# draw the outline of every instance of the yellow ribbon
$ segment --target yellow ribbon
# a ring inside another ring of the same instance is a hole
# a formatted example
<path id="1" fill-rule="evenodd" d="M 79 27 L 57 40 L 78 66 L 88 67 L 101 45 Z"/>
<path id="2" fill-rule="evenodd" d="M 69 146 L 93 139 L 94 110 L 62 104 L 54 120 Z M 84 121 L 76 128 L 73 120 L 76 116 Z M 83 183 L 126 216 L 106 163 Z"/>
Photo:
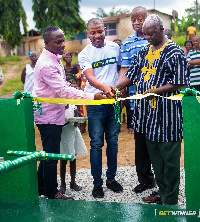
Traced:
<path id="1" fill-rule="evenodd" d="M 109 104 L 113 104 L 115 103 L 115 99 L 110 99 L 94 100 L 78 99 L 70 99 L 54 98 L 43 98 L 33 97 L 33 100 L 39 102 L 52 103 L 63 104 L 80 105 L 96 105 Z"/>
<path id="2" fill-rule="evenodd" d="M 113 104 L 115 103 L 115 99 L 109 99 L 95 100 L 77 99 L 71 99 L 53 98 L 43 98 L 33 97 L 33 100 L 38 102 L 51 103 L 64 104 L 81 105 L 96 105 L 109 104 Z M 154 96 L 158 96 L 163 97 L 157 94 L 152 93 L 148 93 L 146 94 L 140 94 L 134 95 L 130 97 L 122 98 L 118 98 L 117 100 L 119 101 L 128 99 L 132 99 L 136 100 L 138 99 L 142 99 L 152 95 Z M 183 95 L 181 94 L 177 95 L 176 95 L 168 97 L 164 97 L 164 98 L 174 100 L 182 100 Z"/>
<path id="3" fill-rule="evenodd" d="M 156 106 L 156 102 L 155 97 L 151 100 L 151 104 L 152 108 L 154 108 L 155 110 Z M 152 86 L 151 89 L 156 89 L 156 87 L 154 86 Z"/>

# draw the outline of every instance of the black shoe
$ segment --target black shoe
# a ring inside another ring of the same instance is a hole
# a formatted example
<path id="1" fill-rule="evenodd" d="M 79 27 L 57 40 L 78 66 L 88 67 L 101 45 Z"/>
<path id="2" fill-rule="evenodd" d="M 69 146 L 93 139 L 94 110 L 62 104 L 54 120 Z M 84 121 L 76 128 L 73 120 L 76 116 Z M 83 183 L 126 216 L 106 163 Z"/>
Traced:
<path id="1" fill-rule="evenodd" d="M 38 190 L 39 196 L 44 195 L 44 187 L 38 187 Z"/>
<path id="2" fill-rule="evenodd" d="M 116 181 L 114 180 L 109 183 L 110 182 L 106 181 L 106 186 L 114 192 L 120 193 L 119 192 L 123 191 L 123 187 Z"/>
<path id="3" fill-rule="evenodd" d="M 133 190 L 135 193 L 142 193 L 144 191 L 148 189 L 154 188 L 155 186 L 155 182 L 151 183 L 153 184 L 140 184 L 136 186 Z"/>
<path id="4" fill-rule="evenodd" d="M 101 185 L 96 185 L 98 186 L 94 186 L 92 193 L 93 197 L 96 198 L 103 198 L 104 196 L 104 194 L 103 189 Z"/>

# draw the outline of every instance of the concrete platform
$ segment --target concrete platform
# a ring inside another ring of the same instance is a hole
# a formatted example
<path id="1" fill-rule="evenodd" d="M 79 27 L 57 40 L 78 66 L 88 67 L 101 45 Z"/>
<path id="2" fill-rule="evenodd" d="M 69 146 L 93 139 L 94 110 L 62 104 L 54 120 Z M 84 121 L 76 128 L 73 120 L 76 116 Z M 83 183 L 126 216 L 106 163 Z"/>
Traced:
<path id="1" fill-rule="evenodd" d="M 72 222 L 70 221 L 77 222 L 75 221 L 82 222 L 94 221 L 101 222 L 128 222 L 165 221 L 178 221 L 196 221 L 200 220 L 200 216 L 198 219 L 199 212 L 195 212 L 195 215 L 180 215 L 181 213 L 188 214 L 194 214 L 194 212 L 190 212 L 181 207 L 175 206 L 166 206 L 151 204 L 118 203 L 114 202 L 104 202 L 94 201 L 90 202 L 79 200 L 70 201 L 56 200 L 52 200 L 41 198 L 37 201 L 32 203 L 22 204 L 6 204 L 0 203 L 0 222 L 5 222 L 65 222 L 63 221 Z M 172 213 L 176 213 L 178 215 L 172 215 Z"/>

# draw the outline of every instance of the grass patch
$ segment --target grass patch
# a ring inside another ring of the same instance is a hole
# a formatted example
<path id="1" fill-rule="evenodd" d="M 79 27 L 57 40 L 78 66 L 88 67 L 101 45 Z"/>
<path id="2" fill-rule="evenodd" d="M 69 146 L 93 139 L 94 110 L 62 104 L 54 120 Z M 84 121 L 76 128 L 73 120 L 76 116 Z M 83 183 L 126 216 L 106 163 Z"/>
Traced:
<path id="1" fill-rule="evenodd" d="M 77 63 L 78 63 L 78 56 L 77 55 L 73 55 L 72 60 L 72 64 Z"/>
<path id="2" fill-rule="evenodd" d="M 177 42 L 175 43 L 181 47 L 184 47 L 184 44 L 186 40 L 185 34 L 184 36 L 181 36 L 177 37 L 175 42 Z"/>
<path id="3" fill-rule="evenodd" d="M 72 58 L 72 64 L 71 62 L 72 66 L 74 63 L 78 63 L 78 55 L 73 55 Z M 61 57 L 61 61 L 63 65 L 64 67 L 66 63 L 64 62 L 62 58 Z"/>
<path id="4" fill-rule="evenodd" d="M 177 37 L 175 43 L 176 41 L 176 44 L 183 48 L 184 46 L 184 44 L 186 40 L 186 35 L 184 34 L 185 35 L 181 35 Z M 200 36 L 200 32 L 197 32 L 197 35 Z M 174 41 L 174 39 L 172 36 L 172 41 Z"/>
<path id="5" fill-rule="evenodd" d="M 24 87 L 23 83 L 21 81 L 21 77 L 19 77 L 15 79 L 8 79 L 4 85 L 1 90 L 1 95 L 9 94 L 14 93 L 19 90 L 22 90 Z"/>
<path id="6" fill-rule="evenodd" d="M 23 71 L 22 70 L 26 64 L 30 64 L 30 62 L 26 63 L 28 62 L 25 61 L 20 63 L 19 62 L 17 70 L 19 71 Z"/>
<path id="7" fill-rule="evenodd" d="M 13 55 L 14 56 L 4 57 L 0 54 L 0 65 L 4 64 L 8 62 L 18 62 L 22 60 L 23 59 L 19 56 Z"/>
<path id="8" fill-rule="evenodd" d="M 1 67 L 3 68 L 3 72 L 5 72 L 8 67 L 8 66 L 13 65 L 18 65 L 18 67 L 16 69 L 16 71 L 21 71 L 24 67 L 26 64 L 30 63 L 30 60 L 23 60 L 22 57 L 18 56 L 2 57 L 0 54 L 0 64 L 5 64 Z M 15 79 L 8 79 L 2 87 L 1 90 L 1 95 L 10 94 L 12 94 L 19 90 L 23 90 L 24 86 L 21 81 L 21 77 L 19 77 Z M 77 55 L 73 55 L 72 65 L 73 64 L 78 62 L 78 57 Z M 64 66 L 65 64 L 61 58 L 61 60 Z"/>

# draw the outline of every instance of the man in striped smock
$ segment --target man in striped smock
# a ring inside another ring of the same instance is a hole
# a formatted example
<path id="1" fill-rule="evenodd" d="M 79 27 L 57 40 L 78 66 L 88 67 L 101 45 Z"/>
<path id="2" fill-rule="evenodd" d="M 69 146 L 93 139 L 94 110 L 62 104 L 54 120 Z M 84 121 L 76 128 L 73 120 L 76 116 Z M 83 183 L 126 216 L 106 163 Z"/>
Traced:
<path id="1" fill-rule="evenodd" d="M 190 85 L 192 89 L 193 87 L 199 91 L 200 91 L 200 45 L 199 47 L 200 40 L 199 36 L 195 35 L 192 39 L 192 41 L 194 48 L 188 52 L 188 56 L 187 58 L 190 65 Z"/>
<path id="2" fill-rule="evenodd" d="M 143 33 L 146 40 L 150 43 L 137 53 L 127 73 L 116 86 L 121 89 L 137 81 L 137 94 L 157 93 L 162 97 L 147 96 L 143 101 L 141 107 L 136 107 L 136 112 L 138 116 L 136 124 L 136 130 L 142 130 L 139 128 L 146 126 L 144 130 L 145 132 L 147 146 L 155 174 L 156 182 L 159 188 L 158 193 L 154 192 L 148 197 L 143 198 L 143 201 L 147 203 L 158 203 L 174 205 L 178 203 L 178 198 L 180 178 L 180 165 L 181 141 L 183 137 L 182 126 L 182 105 L 181 101 L 172 100 L 164 98 L 178 94 L 181 87 L 185 85 L 189 85 L 189 65 L 182 49 L 164 35 L 163 30 L 163 23 L 159 16 L 155 15 L 148 16 L 143 25 Z"/>
<path id="3" fill-rule="evenodd" d="M 137 193 L 140 193 L 155 186 L 154 176 L 151 170 L 151 163 L 145 139 L 145 134 L 144 130 L 138 131 L 135 128 L 135 124 L 131 124 L 133 116 L 134 111 L 134 106 L 140 106 L 140 101 L 138 101 L 134 104 L 134 100 L 130 100 L 129 106 L 127 110 L 127 127 L 134 127 L 135 149 L 135 161 L 137 173 L 139 184 L 132 190 Z M 120 73 L 119 74 L 119 79 L 121 79 L 123 75 L 127 72 L 131 64 L 134 59 L 134 55 L 149 43 L 147 41 L 144 37 L 142 31 L 142 26 L 147 16 L 147 9 L 141 6 L 138 6 L 132 10 L 131 17 L 132 25 L 134 30 L 135 30 L 134 34 L 125 39 L 121 47 L 122 60 Z M 134 94 L 135 86 L 134 84 L 127 88 L 131 97 Z M 138 116 L 134 116 L 135 120 Z M 127 99 L 126 103 L 129 102 Z"/>

